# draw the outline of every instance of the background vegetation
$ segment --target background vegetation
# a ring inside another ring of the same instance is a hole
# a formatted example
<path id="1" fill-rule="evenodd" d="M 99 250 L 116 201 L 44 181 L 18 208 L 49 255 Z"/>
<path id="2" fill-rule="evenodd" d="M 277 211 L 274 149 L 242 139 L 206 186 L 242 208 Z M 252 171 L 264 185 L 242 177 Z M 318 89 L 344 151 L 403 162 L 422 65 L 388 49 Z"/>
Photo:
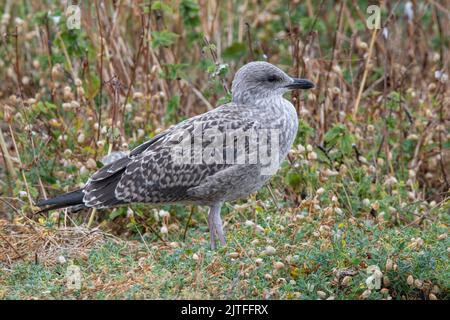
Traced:
<path id="1" fill-rule="evenodd" d="M 77 1 L 81 9 L 81 29 L 68 30 L 65 1 L 2 1 L 0 5 L 0 151 L 0 297 L 5 299 L 62 298 L 258 298 L 271 299 L 448 299 L 450 278 L 448 229 L 450 204 L 450 114 L 449 75 L 450 1 L 256 1 L 183 0 L 163 1 Z M 141 205 L 69 214 L 64 210 L 34 216 L 34 201 L 82 186 L 92 172 L 102 166 L 102 158 L 111 152 L 128 150 L 177 122 L 229 101 L 229 86 L 236 69 L 251 60 L 268 60 L 294 75 L 309 78 L 317 84 L 316 90 L 291 96 L 300 118 L 299 134 L 289 158 L 270 184 L 246 201 L 229 204 L 222 210 L 229 245 L 216 252 L 209 251 L 205 208 L 177 206 L 154 207 Z M 67 288 L 65 275 L 68 265 L 79 265 L 84 279 L 80 291 Z M 377 3 L 381 9 L 381 30 L 367 29 L 368 5 Z"/>

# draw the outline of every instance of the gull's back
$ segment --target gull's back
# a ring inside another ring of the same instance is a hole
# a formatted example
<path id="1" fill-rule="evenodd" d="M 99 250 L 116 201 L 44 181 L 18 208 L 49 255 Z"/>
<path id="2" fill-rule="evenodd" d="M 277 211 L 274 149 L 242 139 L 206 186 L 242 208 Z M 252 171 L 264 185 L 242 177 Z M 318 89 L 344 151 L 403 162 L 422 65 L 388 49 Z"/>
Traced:
<path id="1" fill-rule="evenodd" d="M 257 134 L 263 129 L 283 129 L 288 121 L 292 106 L 287 100 L 281 101 L 270 99 L 266 101 L 259 101 L 251 105 L 231 103 L 221 106 L 204 114 L 189 119 L 176 125 L 132 151 L 130 155 L 102 168 L 93 175 L 84 188 L 84 202 L 86 206 L 100 208 L 125 203 L 135 202 L 156 203 L 191 202 L 202 204 L 208 204 L 218 201 L 228 201 L 243 197 L 258 189 L 270 176 L 261 174 L 261 164 L 236 164 L 235 156 L 230 163 L 226 161 L 226 149 L 235 146 L 225 146 L 222 161 L 212 163 L 198 162 L 198 154 L 191 152 L 181 162 L 175 158 L 174 148 L 181 137 L 203 136 L 202 151 L 211 142 L 206 138 L 208 130 L 213 129 L 226 135 L 228 131 L 245 133 L 251 131 Z M 290 130 L 280 130 L 281 153 L 278 158 L 283 159 L 287 146 L 295 135 L 294 129 L 296 125 L 293 121 L 289 126 Z M 195 149 L 194 140 L 190 151 Z M 268 107 L 265 102 L 274 105 Z"/>

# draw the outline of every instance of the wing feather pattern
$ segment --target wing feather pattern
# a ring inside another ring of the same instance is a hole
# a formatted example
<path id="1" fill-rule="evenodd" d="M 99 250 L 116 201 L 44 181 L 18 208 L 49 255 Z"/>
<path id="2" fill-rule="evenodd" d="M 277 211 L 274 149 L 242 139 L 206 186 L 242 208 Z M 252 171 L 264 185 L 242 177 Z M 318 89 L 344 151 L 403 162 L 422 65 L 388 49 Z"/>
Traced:
<path id="1" fill-rule="evenodd" d="M 100 208 L 120 204 L 133 202 L 164 203 L 187 201 L 198 199 L 198 193 L 188 191 L 199 186 L 212 176 L 234 165 L 223 163 L 195 163 L 194 158 L 195 152 L 190 153 L 190 162 L 177 163 L 173 156 L 173 150 L 174 144 L 178 143 L 183 136 L 193 134 L 199 127 L 203 133 L 208 129 L 216 129 L 222 132 L 227 129 L 241 129 L 245 131 L 257 127 L 257 123 L 234 105 L 228 104 L 217 108 L 207 113 L 186 120 L 172 127 L 150 140 L 137 147 L 128 155 L 102 168 L 91 177 L 84 189 L 84 202 L 87 206 Z M 203 147 L 210 142 L 203 141 Z"/>

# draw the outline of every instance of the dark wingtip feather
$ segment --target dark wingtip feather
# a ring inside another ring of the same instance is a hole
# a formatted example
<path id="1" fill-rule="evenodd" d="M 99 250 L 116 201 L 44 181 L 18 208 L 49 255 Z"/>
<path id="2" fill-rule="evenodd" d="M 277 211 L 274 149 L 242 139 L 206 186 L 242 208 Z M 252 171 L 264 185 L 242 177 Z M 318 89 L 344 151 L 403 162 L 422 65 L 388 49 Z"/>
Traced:
<path id="1" fill-rule="evenodd" d="M 36 213 L 45 212 L 51 210 L 83 204 L 83 200 L 84 194 L 81 189 L 75 191 L 64 194 L 51 199 L 39 201 L 36 205 L 40 207 L 49 206 L 49 207 L 43 209 Z"/>

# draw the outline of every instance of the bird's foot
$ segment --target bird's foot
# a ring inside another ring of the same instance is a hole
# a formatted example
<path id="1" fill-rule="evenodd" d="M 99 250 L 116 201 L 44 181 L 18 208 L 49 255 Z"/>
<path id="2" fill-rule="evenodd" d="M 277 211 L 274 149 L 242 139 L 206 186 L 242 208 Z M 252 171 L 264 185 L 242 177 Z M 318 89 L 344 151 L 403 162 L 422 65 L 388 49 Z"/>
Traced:
<path id="1" fill-rule="evenodd" d="M 221 218 L 220 213 L 214 216 L 214 222 L 215 230 L 217 234 L 217 236 L 221 245 L 224 246 L 226 245 L 226 240 L 224 232 Z"/>
<path id="2" fill-rule="evenodd" d="M 208 217 L 208 223 L 210 235 L 210 245 L 212 250 L 216 250 L 216 237 L 215 226 L 213 220 L 214 217 L 211 213 Z"/>
<path id="3" fill-rule="evenodd" d="M 210 230 L 210 245 L 212 250 L 216 250 L 217 248 L 217 242 L 219 242 L 221 246 L 226 246 L 226 242 L 225 237 L 222 231 L 215 230 L 214 227 L 211 229 Z"/>
<path id="4" fill-rule="evenodd" d="M 212 213 L 208 217 L 208 222 L 210 234 L 210 243 L 212 251 L 217 249 L 217 242 L 219 242 L 221 246 L 226 246 L 226 240 L 223 229 L 222 221 L 220 215 L 220 211 Z"/>

